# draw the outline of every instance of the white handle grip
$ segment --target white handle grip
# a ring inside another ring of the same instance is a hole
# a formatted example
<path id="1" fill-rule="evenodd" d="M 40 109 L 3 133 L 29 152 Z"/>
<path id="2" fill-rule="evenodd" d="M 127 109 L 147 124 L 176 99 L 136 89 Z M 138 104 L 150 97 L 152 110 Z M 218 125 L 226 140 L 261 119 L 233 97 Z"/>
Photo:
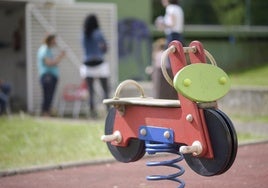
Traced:
<path id="1" fill-rule="evenodd" d="M 115 131 L 113 134 L 109 135 L 105 135 L 101 136 L 101 140 L 105 142 L 111 142 L 116 141 L 114 142 L 120 143 L 122 141 L 122 137 L 120 132 L 119 131 Z"/>
<path id="2" fill-rule="evenodd" d="M 203 151 L 201 143 L 198 141 L 194 141 L 192 145 L 193 146 L 181 146 L 180 148 L 180 152 L 183 154 L 189 154 L 191 153 L 195 156 L 200 155 L 202 152 Z"/>

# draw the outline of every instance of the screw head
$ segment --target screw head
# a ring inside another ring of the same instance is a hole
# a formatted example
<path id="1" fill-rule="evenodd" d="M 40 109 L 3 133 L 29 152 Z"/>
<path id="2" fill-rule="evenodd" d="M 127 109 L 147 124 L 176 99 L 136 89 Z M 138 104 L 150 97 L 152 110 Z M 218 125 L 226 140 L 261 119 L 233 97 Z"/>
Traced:
<path id="1" fill-rule="evenodd" d="M 142 128 L 140 131 L 140 134 L 143 136 L 145 136 L 147 133 L 146 129 Z"/>
<path id="2" fill-rule="evenodd" d="M 165 131 L 164 133 L 164 137 L 167 139 L 171 138 L 169 137 L 171 136 L 169 131 Z"/>
<path id="3" fill-rule="evenodd" d="M 186 119 L 188 122 L 192 122 L 193 121 L 193 117 L 192 114 L 188 114 L 186 117 Z"/>

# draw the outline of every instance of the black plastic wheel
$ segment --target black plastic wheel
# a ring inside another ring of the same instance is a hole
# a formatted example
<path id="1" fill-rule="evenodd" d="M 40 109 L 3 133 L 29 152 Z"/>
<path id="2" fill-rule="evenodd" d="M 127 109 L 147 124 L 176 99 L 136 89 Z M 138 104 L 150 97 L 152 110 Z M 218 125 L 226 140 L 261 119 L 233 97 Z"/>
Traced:
<path id="1" fill-rule="evenodd" d="M 144 141 L 137 139 L 130 139 L 128 144 L 127 147 L 116 146 L 111 144 L 110 142 L 107 142 L 107 145 L 111 153 L 114 157 L 117 160 L 125 163 L 132 162 L 136 161 L 140 159 L 144 156 L 145 152 L 145 145 Z M 105 126 L 105 135 L 108 135 L 113 134 L 114 122 L 116 114 L 116 110 L 115 108 L 111 108 L 107 116 Z"/>
<path id="2" fill-rule="evenodd" d="M 235 160 L 237 154 L 238 144 L 237 136 L 236 131 L 232 122 L 229 118 L 225 113 L 218 109 L 215 110 L 223 117 L 227 124 L 230 132 L 231 134 L 233 144 L 231 145 L 233 146 L 232 149 L 231 157 L 229 162 L 225 169 L 219 174 L 221 174 L 225 172 L 231 167 Z"/>
<path id="3" fill-rule="evenodd" d="M 214 155 L 214 159 L 209 159 L 201 157 L 196 157 L 191 154 L 185 154 L 184 156 L 186 161 L 190 168 L 200 175 L 205 176 L 209 176 L 218 175 L 226 171 L 230 166 L 231 161 L 233 161 L 234 153 L 234 139 L 233 137 L 227 121 L 223 118 L 221 114 L 214 109 L 208 109 L 204 110 L 205 117 L 207 126 Z"/>

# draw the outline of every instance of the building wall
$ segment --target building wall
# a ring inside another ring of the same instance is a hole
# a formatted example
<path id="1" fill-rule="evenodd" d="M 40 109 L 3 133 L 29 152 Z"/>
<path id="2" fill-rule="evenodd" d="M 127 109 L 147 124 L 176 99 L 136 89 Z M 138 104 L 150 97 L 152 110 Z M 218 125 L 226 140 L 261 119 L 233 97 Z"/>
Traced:
<path id="1" fill-rule="evenodd" d="M 36 63 L 36 56 L 37 50 L 41 44 L 44 37 L 48 31 L 39 21 L 34 15 L 29 7 L 33 4 L 28 2 L 34 2 L 34 4 L 45 19 L 55 30 L 57 34 L 69 47 L 77 59 L 75 63 L 68 54 L 60 66 L 61 75 L 53 106 L 56 110 L 59 105 L 60 98 L 64 85 L 71 83 L 80 84 L 81 80 L 79 67 L 82 63 L 82 59 L 83 55 L 81 45 L 81 34 L 83 21 L 87 14 L 94 13 L 99 17 L 100 26 L 106 38 L 110 48 L 105 58 L 110 64 L 111 72 L 115 73 L 111 77 L 110 81 L 112 85 L 112 88 L 116 87 L 118 79 L 117 74 L 118 65 L 117 48 L 117 14 L 116 5 L 109 3 L 76 3 L 69 0 L 61 1 L 57 4 L 53 4 L 53 1 L 45 1 L 51 3 L 40 3 L 40 1 L 0 1 L 0 28 L 6 28 L 0 30 L 0 79 L 4 79 L 10 83 L 12 87 L 11 105 L 13 111 L 22 110 L 26 110 L 33 113 L 37 113 L 40 111 L 41 97 L 41 90 L 38 77 Z M 15 50 L 14 46 L 14 41 L 20 42 L 20 48 Z M 14 34 L 18 30 L 21 37 L 15 39 Z M 103 100 L 100 95 L 99 100 Z"/>
<path id="2" fill-rule="evenodd" d="M 108 46 L 111 46 L 108 51 L 105 58 L 110 64 L 111 72 L 116 73 L 112 75 L 110 80 L 111 84 L 117 84 L 117 73 L 116 75 L 118 59 L 117 58 L 117 28 L 115 27 L 117 20 L 116 7 L 114 4 L 104 3 L 77 3 L 73 4 L 57 4 L 50 6 L 37 5 L 33 6 L 31 4 L 27 6 L 27 45 L 27 67 L 28 107 L 28 111 L 38 113 L 40 109 L 41 93 L 36 63 L 36 54 L 41 42 L 49 27 L 44 27 L 42 20 L 34 11 L 37 10 L 48 23 L 56 30 L 59 44 L 59 37 L 68 45 L 67 48 L 71 50 L 75 56 L 75 60 L 74 62 L 67 50 L 67 56 L 60 64 L 60 78 L 54 102 L 54 108 L 58 109 L 63 89 L 67 84 L 80 84 L 82 81 L 79 71 L 79 67 L 82 63 L 83 54 L 81 44 L 81 37 L 83 22 L 86 16 L 91 13 L 96 14 L 99 20 L 101 28 L 108 43 Z M 97 95 L 100 99 L 98 100 L 102 101 L 102 96 Z"/>

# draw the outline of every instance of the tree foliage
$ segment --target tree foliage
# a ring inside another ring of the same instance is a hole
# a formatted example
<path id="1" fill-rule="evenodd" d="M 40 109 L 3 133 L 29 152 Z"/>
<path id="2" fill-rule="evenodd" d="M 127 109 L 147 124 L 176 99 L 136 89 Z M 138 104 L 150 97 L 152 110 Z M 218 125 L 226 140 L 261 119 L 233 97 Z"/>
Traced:
<path id="1" fill-rule="evenodd" d="M 182 8 L 184 9 L 185 19 L 185 23 L 188 24 L 219 24 L 219 21 L 216 15 L 216 13 L 211 5 L 210 0 L 182 0 L 181 3 Z"/>
<path id="2" fill-rule="evenodd" d="M 244 0 L 211 0 L 210 2 L 215 12 L 220 24 L 225 25 L 242 25 L 245 19 L 245 4 Z"/>
<path id="3" fill-rule="evenodd" d="M 181 5 L 184 11 L 185 15 L 185 24 L 201 24 L 235 25 L 268 25 L 268 18 L 267 14 L 268 6 L 268 1 L 260 0 L 181 0 Z M 152 20 L 155 20 L 156 17 L 164 14 L 164 9 L 161 4 L 161 0 L 152 0 L 153 6 L 153 16 Z"/>

